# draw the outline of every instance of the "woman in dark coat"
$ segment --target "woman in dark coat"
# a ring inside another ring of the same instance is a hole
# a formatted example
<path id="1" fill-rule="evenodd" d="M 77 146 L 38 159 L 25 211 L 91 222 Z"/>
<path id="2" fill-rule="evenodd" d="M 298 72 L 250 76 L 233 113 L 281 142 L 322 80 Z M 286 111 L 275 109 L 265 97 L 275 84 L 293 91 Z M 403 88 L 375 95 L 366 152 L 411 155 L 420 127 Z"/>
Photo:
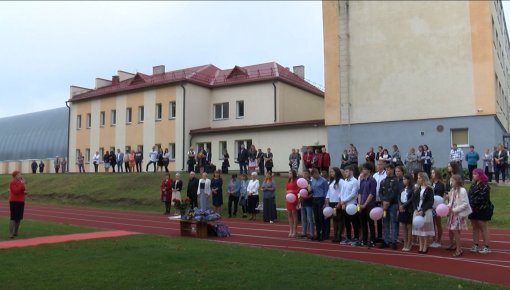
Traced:
<path id="1" fill-rule="evenodd" d="M 478 252 L 482 254 L 487 254 L 491 252 L 489 246 L 489 236 L 487 222 L 491 220 L 494 207 L 490 199 L 490 188 L 487 182 L 488 178 L 482 169 L 477 168 L 473 170 L 473 183 L 468 192 L 469 201 L 472 211 L 472 212 L 468 217 L 471 221 L 473 229 L 473 245 L 471 251 L 474 252 Z M 481 234 L 484 243 L 484 247 L 479 247 L 479 235 Z"/>
<path id="2" fill-rule="evenodd" d="M 223 199 L 222 186 L 223 184 L 219 169 L 218 171 L 217 169 L 215 172 L 214 170 L 214 175 L 211 181 L 212 202 L 216 213 L 220 214 L 221 210 L 221 207 L 223 203 Z"/>

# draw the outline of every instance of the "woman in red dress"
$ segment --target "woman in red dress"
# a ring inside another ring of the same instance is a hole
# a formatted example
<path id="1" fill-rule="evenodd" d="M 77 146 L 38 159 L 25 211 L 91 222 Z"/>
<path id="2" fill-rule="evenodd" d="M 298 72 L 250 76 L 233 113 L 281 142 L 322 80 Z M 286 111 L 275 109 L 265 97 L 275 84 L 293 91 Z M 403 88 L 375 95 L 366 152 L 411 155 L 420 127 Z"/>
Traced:
<path id="1" fill-rule="evenodd" d="M 170 173 L 167 173 L 161 184 L 160 188 L 161 192 L 161 200 L 165 205 L 165 210 L 164 214 L 169 216 L 170 212 L 172 199 L 172 187 L 173 181 L 170 177 Z"/>
<path id="2" fill-rule="evenodd" d="M 289 237 L 296 238 L 298 220 L 297 213 L 297 208 L 299 203 L 298 196 L 299 188 L 297 184 L 297 174 L 295 170 L 292 170 L 288 172 L 289 177 L 285 187 L 286 195 L 290 193 L 295 195 L 295 200 L 292 204 L 286 200 L 286 206 L 288 213 L 288 218 L 290 230 L 289 231 Z"/>
<path id="3" fill-rule="evenodd" d="M 13 179 L 11 181 L 9 185 L 9 193 L 10 215 L 9 234 L 9 238 L 12 239 L 18 236 L 18 232 L 21 220 L 23 219 L 26 192 L 25 189 L 25 182 L 22 177 L 20 171 L 14 171 L 12 174 Z"/>

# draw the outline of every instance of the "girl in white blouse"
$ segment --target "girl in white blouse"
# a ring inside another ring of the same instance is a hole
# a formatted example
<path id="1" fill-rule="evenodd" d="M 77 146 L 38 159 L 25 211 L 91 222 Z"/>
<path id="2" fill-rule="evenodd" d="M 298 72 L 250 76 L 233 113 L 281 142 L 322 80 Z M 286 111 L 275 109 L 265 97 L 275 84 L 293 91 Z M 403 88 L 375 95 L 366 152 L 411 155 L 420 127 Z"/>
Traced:
<path id="1" fill-rule="evenodd" d="M 202 177 L 199 181 L 199 184 L 197 192 L 200 202 L 200 209 L 202 210 L 206 210 L 208 206 L 208 198 L 211 194 L 211 188 L 210 183 L 211 183 L 210 179 L 207 178 L 207 174 L 205 171 L 203 174 L 202 172 Z"/>

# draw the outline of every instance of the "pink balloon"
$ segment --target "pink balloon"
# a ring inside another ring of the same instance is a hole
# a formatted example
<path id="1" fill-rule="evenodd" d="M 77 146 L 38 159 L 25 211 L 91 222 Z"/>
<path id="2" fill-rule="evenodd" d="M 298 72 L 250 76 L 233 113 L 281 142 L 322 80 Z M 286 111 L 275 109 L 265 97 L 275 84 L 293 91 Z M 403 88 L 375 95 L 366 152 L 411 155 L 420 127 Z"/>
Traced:
<path id="1" fill-rule="evenodd" d="M 304 198 L 307 198 L 308 196 L 309 195 L 307 190 L 305 189 L 301 189 L 299 192 L 300 196 Z"/>
<path id="2" fill-rule="evenodd" d="M 449 209 L 447 205 L 443 204 L 439 204 L 435 210 L 438 216 L 443 217 L 448 215 L 449 211 Z"/>
<path id="3" fill-rule="evenodd" d="M 288 193 L 286 196 L 286 200 L 290 203 L 294 203 L 296 200 L 296 195 L 292 193 Z"/>
<path id="4" fill-rule="evenodd" d="M 307 180 L 303 178 L 299 178 L 297 181 L 297 183 L 298 187 L 303 189 L 307 188 L 308 184 Z"/>
<path id="5" fill-rule="evenodd" d="M 372 209 L 369 214 L 371 219 L 375 221 L 376 221 L 382 218 L 383 216 L 383 209 L 380 207 L 376 207 Z"/>

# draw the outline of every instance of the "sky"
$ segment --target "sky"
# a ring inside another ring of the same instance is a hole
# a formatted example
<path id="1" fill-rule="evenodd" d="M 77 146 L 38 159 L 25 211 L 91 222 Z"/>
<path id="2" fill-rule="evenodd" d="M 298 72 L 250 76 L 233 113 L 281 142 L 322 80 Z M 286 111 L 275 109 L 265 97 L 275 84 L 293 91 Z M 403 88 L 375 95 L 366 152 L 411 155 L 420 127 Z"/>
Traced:
<path id="1" fill-rule="evenodd" d="M 0 2 L 0 87 L 0 118 L 66 106 L 65 101 L 69 99 L 69 87 L 72 85 L 94 89 L 96 77 L 109 79 L 119 70 L 152 74 L 152 66 L 165 65 L 167 71 L 207 64 L 213 64 L 222 69 L 275 61 L 286 67 L 305 65 L 305 79 L 323 86 L 324 72 L 322 18 L 321 1 L 247 1 L 203 2 L 194 1 L 118 2 L 85 2 L 81 1 L 59 2 Z M 510 2 L 502 1 L 506 16 L 510 15 Z"/>
<path id="2" fill-rule="evenodd" d="M 167 71 L 207 64 L 213 64 L 222 69 L 275 61 L 286 67 L 305 65 L 305 77 L 322 85 L 323 79 L 322 7 L 320 1 L 298 2 L 259 2 L 193 2 L 160 1 L 154 2 L 0 2 L 0 65 L 1 69 L 0 118 L 15 115 L 65 106 L 65 101 L 69 99 L 69 86 L 74 85 L 94 89 L 96 77 L 110 79 L 119 70 L 152 74 L 152 66 L 165 65 Z"/>

